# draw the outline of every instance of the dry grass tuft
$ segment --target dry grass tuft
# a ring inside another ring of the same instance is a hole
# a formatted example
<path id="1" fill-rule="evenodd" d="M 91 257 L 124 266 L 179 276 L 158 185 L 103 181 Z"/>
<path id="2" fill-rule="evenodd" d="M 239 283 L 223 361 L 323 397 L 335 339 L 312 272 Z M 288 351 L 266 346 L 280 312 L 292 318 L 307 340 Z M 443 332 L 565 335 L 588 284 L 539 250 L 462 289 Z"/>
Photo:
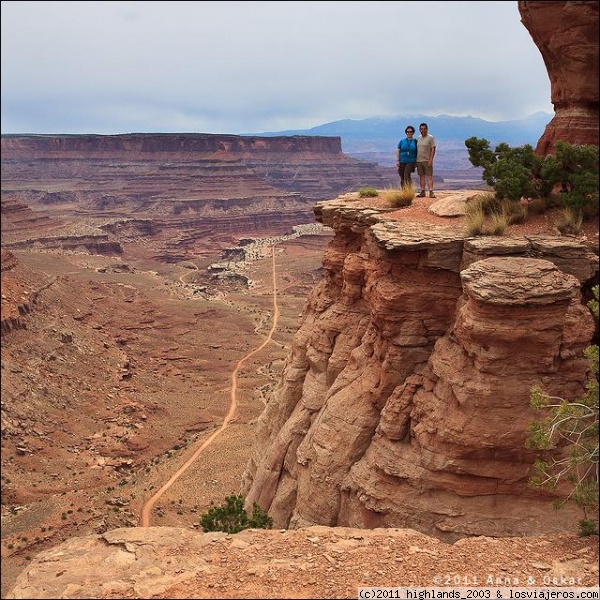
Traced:
<path id="1" fill-rule="evenodd" d="M 398 208 L 410 206 L 416 195 L 415 187 L 410 184 L 399 189 L 388 189 L 383 192 L 383 198 L 390 206 Z"/>

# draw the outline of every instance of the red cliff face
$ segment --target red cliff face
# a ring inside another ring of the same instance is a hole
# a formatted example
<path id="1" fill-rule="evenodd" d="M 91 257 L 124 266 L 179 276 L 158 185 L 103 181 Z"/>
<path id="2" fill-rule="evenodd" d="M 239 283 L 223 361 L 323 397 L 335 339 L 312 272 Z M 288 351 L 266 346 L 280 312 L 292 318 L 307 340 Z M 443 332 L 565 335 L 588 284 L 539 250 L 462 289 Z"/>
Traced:
<path id="1" fill-rule="evenodd" d="M 161 155 L 176 156 L 180 159 L 191 158 L 198 154 L 225 152 L 233 154 L 254 153 L 304 153 L 342 155 L 340 137 L 295 136 L 261 137 L 216 134 L 169 133 L 165 134 L 84 135 L 2 135 L 2 154 L 11 156 L 44 157 L 65 155 L 66 153 L 84 154 L 89 157 L 104 156 L 116 156 Z"/>
<path id="2" fill-rule="evenodd" d="M 538 142 L 536 150 L 542 156 L 553 152 L 556 141 L 564 141 L 576 144 L 587 144 L 598 145 L 599 127 L 599 3 L 595 1 L 519 1 L 518 6 L 522 22 L 529 32 L 540 51 L 547 69 L 551 85 L 551 99 L 556 113 Z"/>
<path id="3" fill-rule="evenodd" d="M 536 534 L 572 528 L 577 516 L 572 506 L 558 513 L 552 507 L 553 496 L 527 486 L 536 455 L 525 447 L 529 425 L 536 415 L 529 402 L 531 386 L 541 383 L 550 394 L 573 399 L 583 392 L 589 365 L 581 353 L 593 336 L 594 324 L 590 311 L 582 304 L 580 286 L 597 278 L 598 257 L 579 241 L 552 237 L 465 239 L 460 232 L 394 220 L 344 198 L 316 205 L 316 217 L 336 232 L 323 257 L 324 277 L 311 293 L 278 386 L 257 423 L 256 445 L 245 475 L 246 506 L 256 502 L 273 517 L 276 527 L 296 528 L 315 524 L 358 527 L 409 527 L 450 540 L 472 535 L 513 535 Z"/>

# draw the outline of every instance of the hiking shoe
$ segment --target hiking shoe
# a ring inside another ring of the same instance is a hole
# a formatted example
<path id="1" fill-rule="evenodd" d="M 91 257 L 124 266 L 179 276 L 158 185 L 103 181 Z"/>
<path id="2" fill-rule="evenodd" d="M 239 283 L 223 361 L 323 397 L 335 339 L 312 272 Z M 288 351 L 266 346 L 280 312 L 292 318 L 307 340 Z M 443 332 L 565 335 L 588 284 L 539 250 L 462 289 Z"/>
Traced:
<path id="1" fill-rule="evenodd" d="M 422 198 L 426 197 L 426 195 L 424 190 L 420 190 L 422 191 L 417 195 L 417 197 Z"/>
<path id="2" fill-rule="evenodd" d="M 436 197 L 433 191 L 430 191 L 429 196 L 429 198 L 436 198 Z"/>

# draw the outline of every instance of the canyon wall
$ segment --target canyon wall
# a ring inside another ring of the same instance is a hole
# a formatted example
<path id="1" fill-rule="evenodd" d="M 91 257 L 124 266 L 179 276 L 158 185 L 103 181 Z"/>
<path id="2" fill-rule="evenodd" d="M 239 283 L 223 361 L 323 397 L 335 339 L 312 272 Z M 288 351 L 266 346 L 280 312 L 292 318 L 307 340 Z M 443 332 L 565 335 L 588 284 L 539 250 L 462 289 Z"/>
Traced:
<path id="1" fill-rule="evenodd" d="M 230 244 L 232 235 L 288 234 L 295 225 L 314 222 L 312 207 L 315 200 L 327 199 L 363 187 L 384 187 L 392 185 L 388 175 L 375 164 L 352 159 L 341 152 L 341 138 L 311 136 L 265 137 L 201 134 L 127 134 L 123 135 L 2 135 L 2 197 L 3 247 L 15 249 L 36 246 L 46 248 L 93 248 L 105 254 L 122 253 L 121 240 L 151 238 L 162 245 L 157 256 L 170 262 L 188 259 L 213 240 L 215 245 Z"/>
<path id="2" fill-rule="evenodd" d="M 288 136 L 268 137 L 194 133 L 140 133 L 136 134 L 102 135 L 98 134 L 58 134 L 54 135 L 42 134 L 31 135 L 23 134 L 7 134 L 2 136 L 2 149 L 12 156 L 35 157 L 62 157 L 66 155 L 96 157 L 108 156 L 117 157 L 127 156 L 133 158 L 141 156 L 148 158 L 157 158 L 176 157 L 181 160 L 192 158 L 196 155 L 221 153 L 241 155 L 245 153 L 280 154 L 285 153 L 317 155 L 329 154 L 333 156 L 342 154 L 340 137 L 310 136 Z"/>
<path id="3" fill-rule="evenodd" d="M 342 154 L 340 137 L 298 136 L 264 137 L 206 134 L 125 134 L 121 135 L 2 135 L 2 188 L 17 193 L 25 182 L 38 183 L 52 181 L 65 193 L 71 190 L 71 199 L 84 192 L 99 192 L 108 205 L 118 200 L 138 203 L 143 202 L 145 207 L 158 199 L 182 203 L 204 200 L 246 200 L 258 197 L 286 198 L 292 191 L 295 198 L 305 201 L 330 198 L 344 191 L 350 191 L 364 185 L 383 186 L 387 180 L 375 164 L 356 160 Z M 55 193 L 53 201 L 61 200 Z"/>
<path id="4" fill-rule="evenodd" d="M 582 352 L 594 334 L 594 319 L 582 300 L 582 292 L 598 279 L 598 256 L 581 240 L 537 236 L 518 238 L 464 238 L 460 232 L 427 224 L 393 220 L 382 211 L 341 199 L 316 205 L 317 220 L 334 229 L 335 235 L 324 255 L 324 277 L 311 294 L 280 381 L 257 424 L 256 444 L 243 481 L 248 508 L 256 502 L 273 517 L 276 526 L 293 528 L 314 525 L 365 527 L 408 527 L 451 540 L 466 535 L 519 535 L 572 529 L 576 511 L 569 508 L 557 513 L 551 506 L 555 496 L 528 486 L 536 454 L 525 447 L 529 423 L 537 416 L 529 404 L 530 388 L 538 383 L 551 394 L 573 399 L 584 391 L 589 365 Z"/>
<path id="5" fill-rule="evenodd" d="M 553 153 L 556 141 L 561 140 L 576 144 L 599 145 L 599 3 L 595 1 L 518 1 L 518 7 L 522 22 L 540 51 L 549 75 L 551 87 L 551 100 L 554 106 L 555 114 L 538 143 L 536 151 L 541 154 Z"/>

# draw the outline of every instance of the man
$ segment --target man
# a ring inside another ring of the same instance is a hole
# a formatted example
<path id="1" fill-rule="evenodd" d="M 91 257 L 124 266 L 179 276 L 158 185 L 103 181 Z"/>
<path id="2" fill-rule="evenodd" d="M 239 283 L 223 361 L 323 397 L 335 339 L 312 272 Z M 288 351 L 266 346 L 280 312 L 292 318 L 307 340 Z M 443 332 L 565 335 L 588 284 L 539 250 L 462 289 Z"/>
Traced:
<path id="1" fill-rule="evenodd" d="M 426 182 L 429 182 L 429 198 L 436 198 L 433 189 L 433 161 L 436 151 L 435 139 L 432 135 L 428 134 L 428 125 L 422 122 L 419 127 L 420 135 L 417 139 L 417 152 L 416 165 L 418 174 L 420 178 L 420 184 L 421 190 L 417 197 L 426 197 Z"/>

